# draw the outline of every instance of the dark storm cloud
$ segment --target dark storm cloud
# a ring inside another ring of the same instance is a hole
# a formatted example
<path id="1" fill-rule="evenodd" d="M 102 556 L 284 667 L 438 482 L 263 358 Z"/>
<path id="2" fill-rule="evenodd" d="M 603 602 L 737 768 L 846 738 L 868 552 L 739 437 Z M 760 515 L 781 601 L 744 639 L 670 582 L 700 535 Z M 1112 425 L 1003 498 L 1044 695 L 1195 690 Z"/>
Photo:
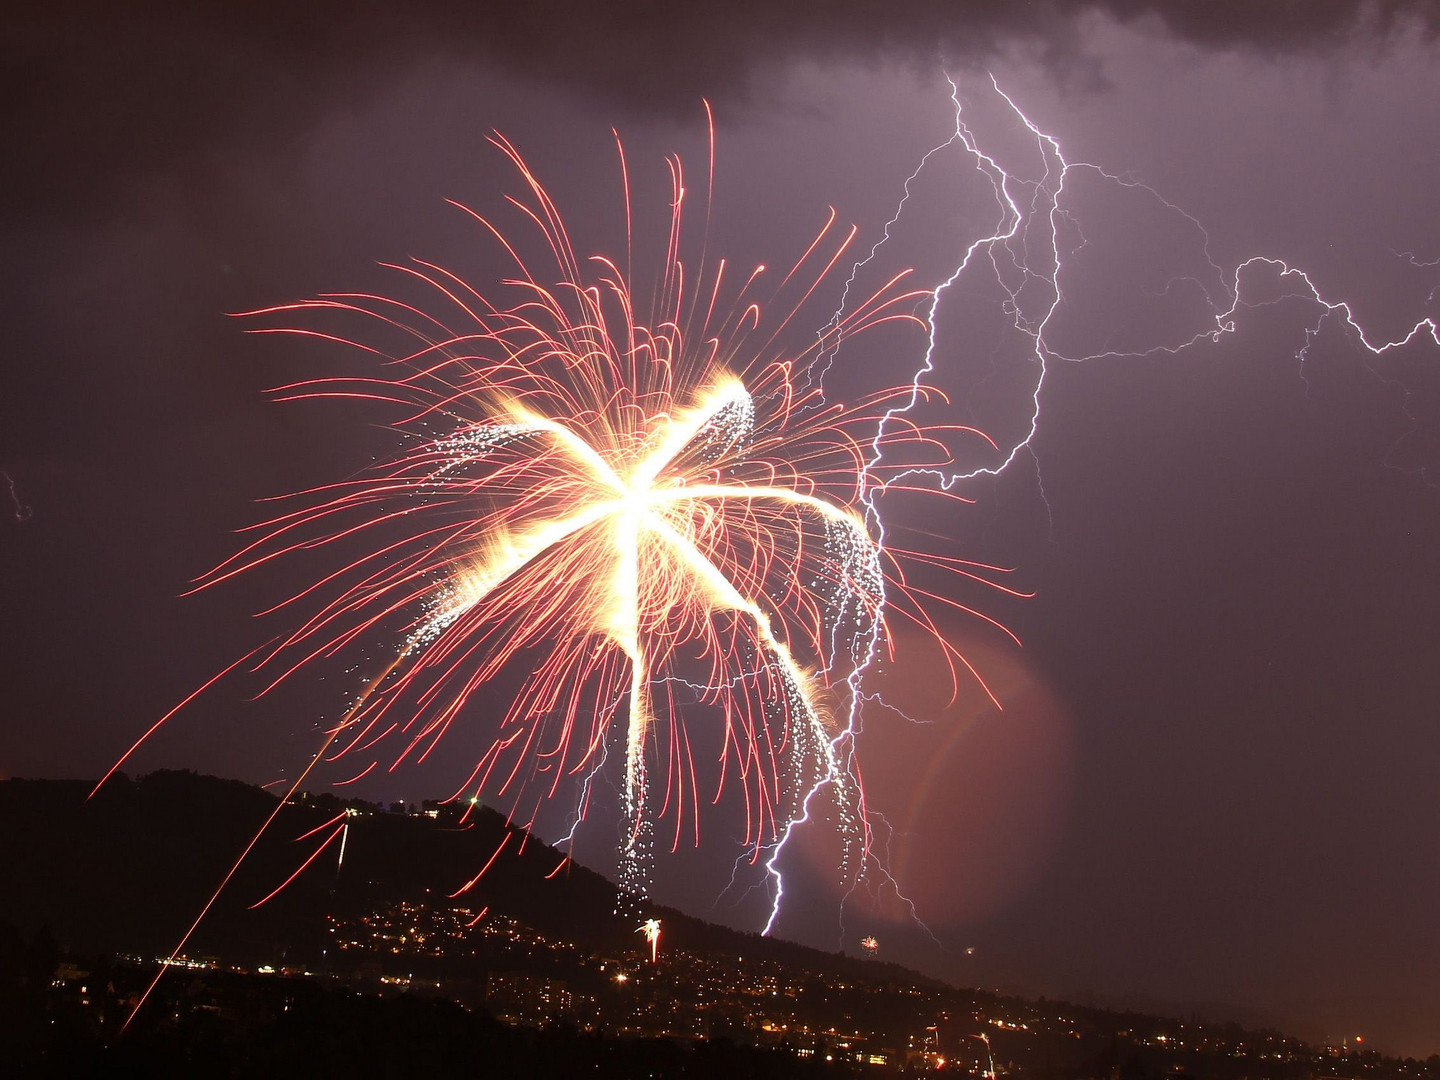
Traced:
<path id="1" fill-rule="evenodd" d="M 1361 35 L 1380 43 L 1400 25 L 1416 22 L 1431 34 L 1440 23 L 1440 0 L 1291 0 L 1281 3 L 1132 0 L 1098 0 L 1094 3 L 900 0 L 878 5 L 867 0 L 743 0 L 707 5 L 579 2 L 449 4 L 432 0 L 393 7 L 335 2 L 202 6 L 161 1 L 151 3 L 34 5 L 28 13 L 6 16 L 0 95 L 5 212 L 105 216 L 136 180 L 173 170 L 204 170 L 217 148 L 282 150 L 323 109 L 366 101 L 372 91 L 428 59 L 460 60 L 606 97 L 638 111 L 689 109 L 701 94 L 734 105 L 752 97 L 757 73 L 799 58 L 873 60 L 889 57 L 964 63 L 1020 42 L 1040 48 L 1055 72 L 1089 71 L 1075 23 L 1097 11 L 1121 22 L 1147 21 L 1201 47 L 1277 51 L 1310 49 Z"/>

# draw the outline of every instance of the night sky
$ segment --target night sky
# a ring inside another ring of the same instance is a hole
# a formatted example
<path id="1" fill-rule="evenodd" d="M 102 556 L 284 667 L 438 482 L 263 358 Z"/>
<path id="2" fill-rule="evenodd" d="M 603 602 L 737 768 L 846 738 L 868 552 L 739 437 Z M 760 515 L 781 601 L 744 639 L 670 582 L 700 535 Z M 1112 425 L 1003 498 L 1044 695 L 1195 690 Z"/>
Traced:
<path id="1" fill-rule="evenodd" d="M 1007 565 L 1033 600 L 956 593 L 1016 630 L 1022 649 L 974 619 L 944 623 L 1002 699 L 1001 713 L 969 682 L 951 704 L 932 652 L 906 649 L 875 686 L 920 724 L 874 708 L 859 747 L 872 802 L 892 828 L 890 865 L 943 947 L 937 949 L 889 894 L 840 899 L 824 841 L 796 845 L 781 934 L 833 949 L 874 933 L 884 955 L 969 985 L 1182 1012 L 1200 1006 L 1318 1038 L 1356 1034 L 1402 1055 L 1440 1053 L 1440 571 L 1440 348 L 1424 340 L 1376 359 L 1333 317 L 1311 338 L 1320 308 L 1257 270 L 1229 336 L 1204 339 L 1236 264 L 1258 255 L 1300 266 L 1380 342 L 1440 313 L 1440 54 L 1437 4 L 1308 3 L 750 3 L 675 13 L 661 4 L 477 4 L 458 20 L 439 5 L 262 4 L 205 16 L 168 3 L 37 5 L 3 24 L 0 326 L 0 588 L 4 618 L 0 776 L 96 777 L 173 703 L 264 637 L 249 615 L 284 593 L 284 569 L 180 600 L 189 580 L 229 554 L 263 498 L 352 474 L 396 445 L 362 408 L 270 402 L 265 388 L 317 374 L 356 373 L 364 357 L 243 331 L 231 313 L 335 290 L 388 287 L 380 261 L 422 256 L 490 282 L 505 264 L 445 198 L 492 210 L 519 182 L 485 136 L 503 130 L 553 191 L 582 254 L 624 244 L 612 126 L 626 142 L 638 212 L 665 221 L 669 151 L 704 169 L 704 98 L 715 107 L 718 150 L 710 252 L 740 263 L 794 259 L 833 207 L 875 244 L 922 156 L 955 130 L 948 71 L 977 137 L 1010 168 L 1033 175 L 1041 158 L 986 73 L 1084 169 L 1067 181 L 1064 265 L 1037 434 L 1008 470 L 963 486 L 974 506 L 906 500 L 894 514 L 932 549 Z M 130 768 L 185 767 L 264 784 L 301 767 L 351 684 L 333 677 L 260 703 L 223 686 L 157 736 Z M 956 414 L 1008 444 L 1025 437 L 1036 370 L 1008 336 L 1000 298 L 980 285 L 957 288 L 939 307 L 935 363 Z M 927 165 L 876 266 L 913 266 L 927 287 L 942 281 L 998 212 L 971 159 L 952 148 Z M 657 894 L 697 914 L 755 928 L 755 897 L 718 895 L 736 851 L 720 830 L 657 876 Z M 913 333 L 855 353 L 856 380 L 908 381 L 925 351 Z M 420 799 L 449 792 L 441 769 L 377 780 L 368 797 Z M 600 866 L 613 840 L 603 825 L 577 855 Z M 836 303 L 840 279 L 811 312 L 816 330 Z"/>

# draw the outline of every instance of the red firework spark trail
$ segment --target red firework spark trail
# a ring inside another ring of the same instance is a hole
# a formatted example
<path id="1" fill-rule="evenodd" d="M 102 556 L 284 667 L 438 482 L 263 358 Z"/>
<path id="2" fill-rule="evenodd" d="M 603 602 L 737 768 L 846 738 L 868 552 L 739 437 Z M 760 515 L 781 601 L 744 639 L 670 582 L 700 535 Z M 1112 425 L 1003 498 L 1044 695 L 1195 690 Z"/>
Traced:
<path id="1" fill-rule="evenodd" d="M 466 928 L 472 928 L 489 912 L 489 906 L 487 905 L 469 921 L 466 924 Z"/>
<path id="2" fill-rule="evenodd" d="M 281 892 L 298 877 L 338 838 L 342 835 L 347 826 L 342 823 L 335 828 L 331 833 L 302 864 L 279 885 L 264 897 L 250 906 L 251 911 L 262 906 Z"/>
<path id="3" fill-rule="evenodd" d="M 338 728 L 330 733 L 305 770 L 292 782 L 285 795 L 277 801 L 271 812 L 239 855 L 171 952 L 165 963 L 161 964 L 155 975 L 131 1010 L 122 1028 L 127 1029 L 158 985 L 168 966 L 182 951 L 234 876 L 276 819 L 282 809 L 296 792 L 319 761 L 340 729 Z"/>
<path id="4" fill-rule="evenodd" d="M 99 790 L 121 767 L 130 756 L 162 726 L 182 709 L 206 690 L 267 646 L 263 645 L 242 656 L 222 669 L 179 702 L 158 720 L 118 758 L 90 792 L 86 799 L 92 798 Z"/>
<path id="5" fill-rule="evenodd" d="M 386 349 L 328 327 L 273 325 L 252 329 L 353 346 L 394 372 L 291 383 L 274 391 L 280 399 L 344 397 L 402 410 L 390 427 L 416 441 L 407 451 L 363 477 L 285 496 L 254 539 L 195 583 L 202 590 L 276 560 L 336 553 L 318 578 L 268 610 L 311 605 L 301 623 L 219 674 L 258 654 L 265 691 L 378 635 L 396 641 L 396 656 L 357 698 L 290 789 L 292 795 L 320 761 L 374 753 L 356 780 L 385 756 L 391 769 L 432 752 L 481 687 L 509 669 L 523 680 L 458 797 L 509 797 L 511 820 L 528 821 L 565 778 L 600 768 L 612 736 L 624 732 L 624 810 L 631 823 L 621 862 L 621 886 L 641 893 L 652 824 L 673 817 L 672 846 L 679 846 L 688 814 L 697 844 L 702 793 L 693 738 L 674 686 L 684 682 L 710 723 L 720 784 L 740 787 L 753 863 L 823 782 L 861 845 L 868 835 L 857 771 L 836 756 L 832 715 L 852 673 L 855 641 L 880 637 L 894 612 L 933 634 L 955 679 L 968 662 L 942 637 L 923 604 L 934 595 L 905 581 L 906 550 L 883 548 L 867 526 L 865 493 L 906 472 L 950 462 L 940 431 L 984 435 L 967 427 L 928 430 L 896 417 L 899 404 L 931 392 L 907 384 L 842 407 L 798 377 L 852 336 L 886 323 L 928 326 L 908 310 L 933 293 L 904 287 L 905 272 L 889 279 L 797 352 L 776 342 L 849 249 L 856 230 L 837 238 L 834 210 L 767 300 L 760 295 L 763 265 L 727 288 L 725 262 L 687 274 L 682 252 L 683 169 L 671 157 L 672 213 L 649 319 L 638 314 L 632 294 L 629 173 L 620 150 L 627 223 L 626 272 L 604 257 L 577 258 L 555 203 L 507 139 L 491 139 L 523 177 L 527 197 L 507 199 L 542 236 L 554 269 L 539 272 L 486 216 L 459 207 L 503 247 L 517 271 L 492 298 L 447 269 L 421 260 L 392 268 L 431 298 L 422 303 L 368 293 L 336 293 L 247 313 L 250 317 L 361 320 Z M 914 561 L 987 583 L 998 568 L 919 554 Z M 271 814 L 177 947 L 178 953 L 272 820 Z M 648 794 L 651 770 L 664 780 L 659 800 Z M 885 463 L 870 461 L 883 442 Z"/>
<path id="6" fill-rule="evenodd" d="M 453 899 L 472 889 L 494 864 L 508 845 L 514 833 L 507 831 L 493 853 L 478 873 L 453 893 L 447 895 Z"/>

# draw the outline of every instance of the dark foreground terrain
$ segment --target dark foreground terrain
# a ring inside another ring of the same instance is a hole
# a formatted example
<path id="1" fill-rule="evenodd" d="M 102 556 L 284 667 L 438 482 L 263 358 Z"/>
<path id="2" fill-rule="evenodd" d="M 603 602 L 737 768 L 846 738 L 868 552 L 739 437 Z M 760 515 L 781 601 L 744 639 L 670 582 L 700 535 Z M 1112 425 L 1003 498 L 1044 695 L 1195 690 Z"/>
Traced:
<path id="1" fill-rule="evenodd" d="M 275 797 L 245 784 L 174 772 L 115 782 L 87 801 L 88 784 L 53 781 L 0 781 L 0 859 L 9 879 L 0 894 L 0 1077 L 200 1076 L 489 1077 L 877 1077 L 929 1073 L 1042 1080 L 1204 1078 L 1440 1080 L 1440 1058 L 1400 1061 L 1354 1045 L 1316 1047 L 1274 1031 L 1018 999 L 951 987 L 890 964 L 826 953 L 723 928 L 619 896 L 610 883 L 513 828 L 494 812 L 433 806 L 382 808 L 310 795 L 282 808 L 276 824 L 181 956 L 170 956 L 176 940 L 260 822 L 275 808 Z M 333 847 L 269 903 L 250 909 L 313 851 L 293 838 L 338 819 L 350 827 L 343 865 Z M 655 961 L 633 929 L 639 916 L 663 920 L 662 950 Z M 449 896 L 501 847 L 506 852 L 470 893 Z M 135 1008 L 162 963 L 166 973 L 142 1008 Z"/>

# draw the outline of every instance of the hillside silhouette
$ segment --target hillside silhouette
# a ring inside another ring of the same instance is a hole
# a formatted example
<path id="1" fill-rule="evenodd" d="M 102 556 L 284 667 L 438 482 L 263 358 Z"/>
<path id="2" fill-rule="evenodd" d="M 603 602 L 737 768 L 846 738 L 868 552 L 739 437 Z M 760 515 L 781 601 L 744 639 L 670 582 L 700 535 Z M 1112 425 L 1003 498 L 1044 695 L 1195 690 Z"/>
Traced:
<path id="1" fill-rule="evenodd" d="M 504 849 L 477 885 L 454 903 L 508 916 L 532 928 L 599 952 L 637 949 L 637 912 L 663 918 L 666 947 L 761 957 L 823 971 L 860 973 L 871 979 L 903 971 L 895 965 L 836 955 L 703 922 L 677 911 L 620 896 L 607 878 L 570 861 L 557 871 L 565 856 L 486 807 L 476 805 L 461 823 L 459 808 L 440 807 L 436 815 L 376 812 L 369 804 L 349 803 L 366 811 L 351 817 L 343 866 L 334 845 L 270 902 L 250 909 L 301 865 L 327 833 L 295 840 L 343 811 L 348 803 L 325 793 L 298 797 L 285 806 L 198 930 L 186 952 L 260 963 L 283 957 L 309 962 L 323 949 L 325 916 L 359 915 L 387 902 L 408 899 L 439 905 L 483 867 L 510 833 Z M 14 779 L 0 782 L 0 859 L 8 869 L 10 887 L 0 891 L 0 919 L 29 934 L 47 925 L 68 951 L 167 955 L 276 803 L 276 796 L 248 784 L 182 771 L 160 771 L 134 779 L 118 774 L 88 800 L 91 782 Z"/>

